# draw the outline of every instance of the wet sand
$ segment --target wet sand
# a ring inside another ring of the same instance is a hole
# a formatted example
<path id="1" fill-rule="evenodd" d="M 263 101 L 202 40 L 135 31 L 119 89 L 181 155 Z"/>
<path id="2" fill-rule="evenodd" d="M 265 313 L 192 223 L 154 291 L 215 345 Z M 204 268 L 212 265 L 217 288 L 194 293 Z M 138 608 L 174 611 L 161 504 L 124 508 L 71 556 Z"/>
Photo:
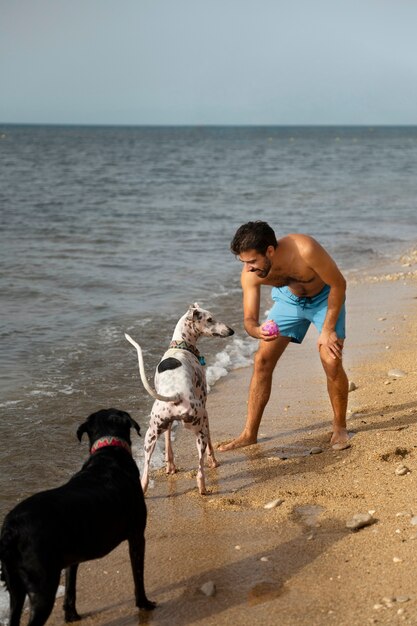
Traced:
<path id="1" fill-rule="evenodd" d="M 415 257 L 407 267 L 397 266 L 369 281 L 348 284 L 348 337 L 345 350 L 345 364 L 349 379 L 358 387 L 350 392 L 348 428 L 353 433 L 351 449 L 335 453 L 328 444 L 331 413 L 324 379 L 315 344 L 316 332 L 311 329 L 303 346 L 290 345 L 275 372 L 273 394 L 263 417 L 259 444 L 217 455 L 221 466 L 207 471 L 208 496 L 199 497 L 195 483 L 196 449 L 191 435 L 179 428 L 174 446 L 179 473 L 167 478 L 162 470 L 153 471 L 154 486 L 147 494 L 148 518 L 145 580 L 148 597 L 159 604 L 153 613 L 139 612 L 134 608 L 133 589 L 126 544 L 105 558 L 79 566 L 78 609 L 88 626 L 179 625 L 242 625 L 257 624 L 291 626 L 389 624 L 417 624 L 417 590 L 414 582 L 417 565 L 417 527 L 412 523 L 417 512 L 417 365 L 415 341 L 417 334 L 417 265 Z M 213 441 L 217 443 L 238 435 L 243 425 L 251 368 L 236 371 L 215 385 L 207 400 Z M 376 522 L 354 533 L 345 523 L 355 514 L 371 511 Z M 55 625 L 64 622 L 60 597 L 48 624 Z M 200 589 L 207 581 L 215 584 L 215 594 L 207 597 Z M 398 379 L 387 374 L 392 369 L 402 369 L 406 375 Z M 265 509 L 263 505 L 276 499 L 283 500 L 276 508 Z M 395 472 L 401 463 L 410 470 L 402 476 Z M 311 455 L 312 448 L 320 448 L 323 452 Z"/>

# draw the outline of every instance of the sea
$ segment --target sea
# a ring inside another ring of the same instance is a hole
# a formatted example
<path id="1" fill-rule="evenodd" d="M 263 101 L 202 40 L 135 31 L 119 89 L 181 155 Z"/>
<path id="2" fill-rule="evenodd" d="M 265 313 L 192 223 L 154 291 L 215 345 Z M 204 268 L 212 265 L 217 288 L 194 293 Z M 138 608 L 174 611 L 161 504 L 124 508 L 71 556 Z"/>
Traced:
<path id="1" fill-rule="evenodd" d="M 75 472 L 88 453 L 87 444 L 76 441 L 76 427 L 93 411 L 112 406 L 129 411 L 145 431 L 152 402 L 139 380 L 136 352 L 123 336 L 126 331 L 143 347 L 147 377 L 152 382 L 154 369 L 168 345 L 177 321 L 195 301 L 236 330 L 230 339 L 202 339 L 197 346 L 206 357 L 209 388 L 233 369 L 250 365 L 257 343 L 243 331 L 239 262 L 230 252 L 230 242 L 237 228 L 248 220 L 267 220 L 279 237 L 292 232 L 310 233 L 329 251 L 344 272 L 360 272 L 401 255 L 417 242 L 417 127 L 125 127 L 0 125 L 0 339 L 0 523 L 9 509 L 29 493 L 60 484 Z"/>

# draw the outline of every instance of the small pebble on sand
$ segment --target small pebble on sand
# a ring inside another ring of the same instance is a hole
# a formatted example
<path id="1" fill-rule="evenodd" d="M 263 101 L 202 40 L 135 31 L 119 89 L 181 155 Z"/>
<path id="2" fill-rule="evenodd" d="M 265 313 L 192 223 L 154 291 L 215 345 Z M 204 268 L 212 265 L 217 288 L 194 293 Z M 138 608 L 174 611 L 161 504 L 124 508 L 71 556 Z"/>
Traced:
<path id="1" fill-rule="evenodd" d="M 310 454 L 312 455 L 319 454 L 323 452 L 323 449 L 319 447 L 314 447 L 310 449 Z"/>
<path id="2" fill-rule="evenodd" d="M 387 374 L 388 376 L 394 378 L 401 378 L 406 376 L 407 375 L 405 371 L 400 369 L 392 369 L 387 372 Z"/>
<path id="3" fill-rule="evenodd" d="M 363 528 L 363 527 L 371 525 L 377 521 L 371 514 L 367 513 L 358 513 L 353 515 L 351 519 L 346 522 L 346 527 L 354 531 Z"/>
<path id="4" fill-rule="evenodd" d="M 401 464 L 400 466 L 399 464 L 395 470 L 395 474 L 399 476 L 403 476 L 408 474 L 410 473 L 410 469 L 407 467 Z"/>
<path id="5" fill-rule="evenodd" d="M 356 384 L 353 381 L 349 381 L 348 386 L 348 391 L 350 392 L 356 390 L 357 388 Z"/>
<path id="6" fill-rule="evenodd" d="M 283 499 L 277 498 L 265 504 L 264 507 L 266 509 L 271 509 L 281 505 L 284 501 Z"/>
<path id="7" fill-rule="evenodd" d="M 208 597 L 210 597 L 214 596 L 216 592 L 216 588 L 214 582 L 212 581 L 207 581 L 207 582 L 203 584 L 200 588 L 201 592 Z"/>

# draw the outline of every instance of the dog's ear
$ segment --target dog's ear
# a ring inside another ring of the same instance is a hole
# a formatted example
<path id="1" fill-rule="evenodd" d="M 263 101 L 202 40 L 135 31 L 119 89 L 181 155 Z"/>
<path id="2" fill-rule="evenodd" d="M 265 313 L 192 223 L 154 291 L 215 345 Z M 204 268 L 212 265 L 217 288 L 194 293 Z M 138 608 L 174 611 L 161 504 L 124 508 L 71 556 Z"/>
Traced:
<path id="1" fill-rule="evenodd" d="M 85 422 L 79 426 L 76 432 L 78 440 L 81 442 L 82 437 L 85 432 L 87 432 L 88 427 L 88 423 L 86 422 Z"/>
<path id="2" fill-rule="evenodd" d="M 193 309 L 192 316 L 193 321 L 198 321 L 202 319 L 203 317 L 202 313 L 201 313 L 200 309 Z"/>
<path id="3" fill-rule="evenodd" d="M 190 305 L 187 313 L 187 318 L 191 321 L 198 321 L 202 319 L 202 316 L 200 312 L 201 308 L 199 304 L 197 303 L 193 303 L 195 304 Z"/>
<path id="4" fill-rule="evenodd" d="M 129 416 L 129 420 L 133 429 L 137 432 L 138 436 L 141 436 L 139 424 L 128 414 L 127 415 Z"/>

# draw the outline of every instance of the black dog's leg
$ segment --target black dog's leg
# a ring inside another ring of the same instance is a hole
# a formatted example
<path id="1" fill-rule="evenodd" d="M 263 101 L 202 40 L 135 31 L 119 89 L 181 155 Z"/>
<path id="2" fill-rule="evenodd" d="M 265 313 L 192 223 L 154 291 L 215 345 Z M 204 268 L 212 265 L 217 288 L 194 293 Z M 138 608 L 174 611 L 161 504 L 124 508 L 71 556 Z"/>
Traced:
<path id="1" fill-rule="evenodd" d="M 63 607 L 66 622 L 70 622 L 77 621 L 81 619 L 80 615 L 76 612 L 76 581 L 78 566 L 78 564 L 74 564 L 65 569 L 65 594 Z"/>
<path id="2" fill-rule="evenodd" d="M 10 619 L 9 626 L 19 626 L 24 603 L 26 595 L 26 592 L 22 581 L 16 572 L 11 572 L 3 563 L 3 569 L 5 577 L 6 586 L 10 595 Z"/>
<path id="3" fill-rule="evenodd" d="M 129 538 L 129 551 L 133 576 L 134 580 L 136 607 L 149 610 L 155 609 L 156 603 L 147 599 L 144 586 L 144 566 L 145 544 L 145 540 L 143 536 L 136 536 Z"/>
<path id="4" fill-rule="evenodd" d="M 59 582 L 60 571 L 58 571 L 54 574 L 49 573 L 49 578 L 39 577 L 43 584 L 37 590 L 35 585 L 31 584 L 32 589 L 29 591 L 30 607 L 30 618 L 27 626 L 44 626 L 48 619 L 52 611 L 54 605 Z"/>

